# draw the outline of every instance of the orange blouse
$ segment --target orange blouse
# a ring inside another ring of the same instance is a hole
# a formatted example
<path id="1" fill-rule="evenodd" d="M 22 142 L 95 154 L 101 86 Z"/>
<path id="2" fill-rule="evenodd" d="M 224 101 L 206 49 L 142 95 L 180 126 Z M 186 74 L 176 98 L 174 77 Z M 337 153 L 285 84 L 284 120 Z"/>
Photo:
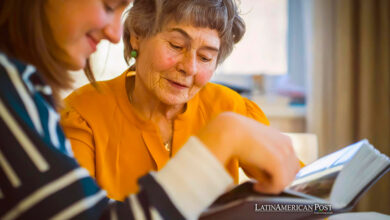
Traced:
<path id="1" fill-rule="evenodd" d="M 127 195 L 138 191 L 137 179 L 152 170 L 160 170 L 170 158 L 169 153 L 164 147 L 158 126 L 152 122 L 143 120 L 138 117 L 128 99 L 125 84 L 127 71 L 115 79 L 97 83 L 97 88 L 87 85 L 77 90 L 65 99 L 65 107 L 61 112 L 61 123 L 67 136 L 71 142 L 74 154 L 81 165 L 86 168 L 97 181 L 99 185 L 107 191 L 111 199 L 121 200 Z M 205 87 L 200 90 L 187 104 L 187 109 L 174 120 L 172 146 L 172 155 L 176 154 L 179 149 L 184 145 L 189 137 L 195 134 L 209 121 L 218 114 L 227 111 L 235 112 L 246 116 L 268 125 L 268 120 L 260 108 L 253 102 L 226 87 L 209 82 Z M 228 170 L 237 184 L 238 178 L 238 163 L 235 161 L 228 165 Z"/>

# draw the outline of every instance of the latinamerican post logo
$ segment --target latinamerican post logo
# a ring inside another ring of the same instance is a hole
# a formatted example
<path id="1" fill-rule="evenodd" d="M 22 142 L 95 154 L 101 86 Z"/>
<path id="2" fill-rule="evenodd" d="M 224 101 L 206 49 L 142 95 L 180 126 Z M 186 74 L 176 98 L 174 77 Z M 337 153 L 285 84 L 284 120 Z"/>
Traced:
<path id="1" fill-rule="evenodd" d="M 308 212 L 316 214 L 333 214 L 332 207 L 330 204 L 319 204 L 321 203 L 315 204 L 259 204 L 255 203 L 255 212 L 304 212 Z"/>
<path id="2" fill-rule="evenodd" d="M 314 204 L 314 213 L 319 214 L 331 214 L 333 213 L 332 208 L 333 207 L 329 204 Z"/>

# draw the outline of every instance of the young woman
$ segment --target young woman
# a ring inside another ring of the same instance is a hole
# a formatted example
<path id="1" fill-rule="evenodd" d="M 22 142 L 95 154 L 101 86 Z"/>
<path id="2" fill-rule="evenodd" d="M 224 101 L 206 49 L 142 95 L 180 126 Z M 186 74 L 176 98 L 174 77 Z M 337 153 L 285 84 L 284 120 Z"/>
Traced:
<path id="1" fill-rule="evenodd" d="M 120 18 L 123 10 L 129 2 L 121 0 L 2 0 L 0 4 L 0 175 L 0 219 L 30 218 L 35 219 L 58 218 L 56 219 L 138 218 L 194 219 L 233 181 L 223 168 L 233 158 L 257 168 L 259 181 L 256 185 L 256 189 L 265 192 L 276 193 L 281 191 L 294 177 L 298 169 L 298 160 L 293 154 L 289 139 L 272 129 L 233 113 L 226 113 L 219 116 L 200 131 L 196 137 L 192 137 L 170 162 L 159 172 L 147 175 L 140 179 L 141 190 L 135 195 L 130 195 L 121 203 L 110 203 L 105 192 L 98 187 L 87 171 L 79 166 L 58 122 L 59 118 L 53 97 L 62 89 L 69 87 L 70 77 L 66 70 L 88 69 L 88 58 L 100 40 L 105 39 L 116 43 L 121 35 Z M 234 129 L 242 129 L 242 133 L 236 134 Z M 205 167 L 196 165 L 201 162 Z M 240 149 L 240 144 L 246 147 Z M 272 162 L 266 163 L 269 158 Z"/>

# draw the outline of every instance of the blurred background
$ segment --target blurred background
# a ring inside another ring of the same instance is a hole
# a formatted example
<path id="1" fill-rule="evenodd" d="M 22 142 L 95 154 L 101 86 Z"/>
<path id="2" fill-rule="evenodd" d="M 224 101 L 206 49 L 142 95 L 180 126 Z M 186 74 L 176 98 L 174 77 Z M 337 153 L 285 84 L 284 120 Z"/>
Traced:
<path id="1" fill-rule="evenodd" d="M 390 12 L 390 0 L 241 0 L 239 4 L 247 26 L 247 31 L 242 41 L 237 44 L 232 54 L 217 70 L 211 81 L 228 86 L 256 102 L 270 119 L 271 125 L 284 132 L 303 133 L 311 133 L 317 136 L 319 157 L 327 154 L 366 137 L 380 152 L 390 155 Z M 97 80 L 107 80 L 120 75 L 127 67 L 123 57 L 123 43 L 115 45 L 103 41 L 98 47 L 98 52 L 92 56 L 93 67 Z M 355 211 L 374 211 L 390 215 L 390 174 L 388 173 L 363 196 Z M 78 88 L 88 82 L 81 72 L 74 72 L 74 88 Z M 72 91 L 68 91 L 63 94 L 64 97 Z"/>

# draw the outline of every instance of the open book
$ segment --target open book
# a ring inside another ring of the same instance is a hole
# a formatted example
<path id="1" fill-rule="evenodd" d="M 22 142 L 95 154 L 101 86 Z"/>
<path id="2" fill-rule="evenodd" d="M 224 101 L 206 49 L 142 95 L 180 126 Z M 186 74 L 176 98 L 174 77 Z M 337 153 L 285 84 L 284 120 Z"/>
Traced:
<path id="1" fill-rule="evenodd" d="M 323 218 L 330 215 L 351 210 L 365 191 L 366 191 L 390 169 L 390 159 L 385 155 L 376 150 L 367 140 L 363 140 L 321 158 L 306 166 L 299 171 L 294 181 L 279 195 L 266 195 L 255 192 L 252 188 L 253 183 L 249 182 L 244 183 L 238 186 L 231 191 L 221 196 L 201 217 L 201 220 L 216 219 L 304 219 Z"/>

